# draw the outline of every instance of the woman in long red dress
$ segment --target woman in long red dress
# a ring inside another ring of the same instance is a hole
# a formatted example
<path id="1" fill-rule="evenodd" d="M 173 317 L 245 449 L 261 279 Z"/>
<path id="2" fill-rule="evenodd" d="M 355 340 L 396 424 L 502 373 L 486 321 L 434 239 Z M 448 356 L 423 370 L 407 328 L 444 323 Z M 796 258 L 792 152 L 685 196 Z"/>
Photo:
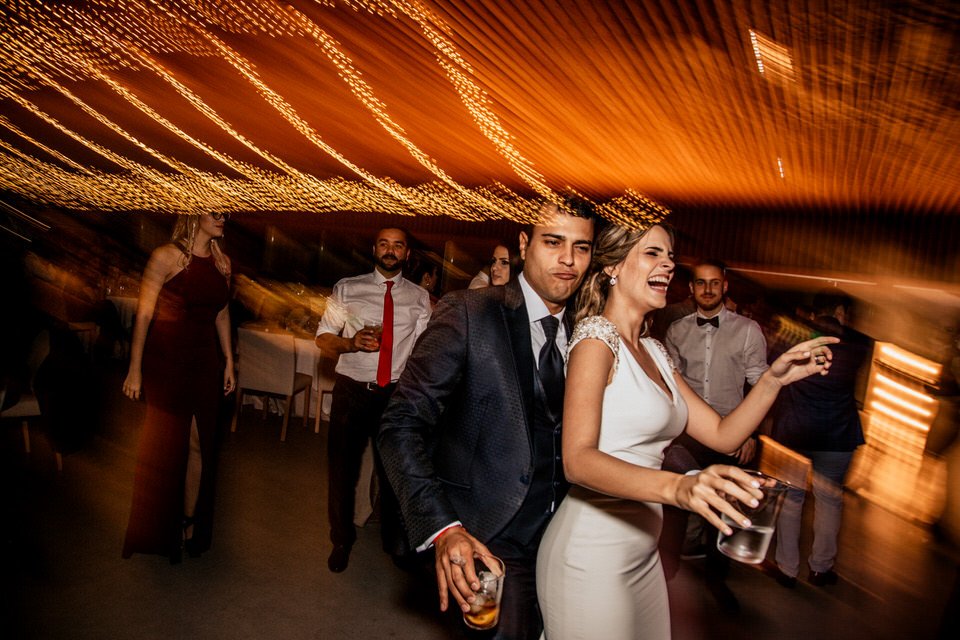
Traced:
<path id="1" fill-rule="evenodd" d="M 220 394 L 231 394 L 235 384 L 228 303 L 231 265 L 218 244 L 224 233 L 225 214 L 180 215 L 171 242 L 158 247 L 152 254 L 144 271 L 132 339 L 129 369 L 122 388 L 125 395 L 135 401 L 143 395 L 148 408 L 138 451 L 131 512 L 122 554 L 126 559 L 134 553 L 150 553 L 168 556 L 172 562 L 179 562 L 182 548 L 195 557 L 211 546 L 215 457 L 214 447 Z"/>

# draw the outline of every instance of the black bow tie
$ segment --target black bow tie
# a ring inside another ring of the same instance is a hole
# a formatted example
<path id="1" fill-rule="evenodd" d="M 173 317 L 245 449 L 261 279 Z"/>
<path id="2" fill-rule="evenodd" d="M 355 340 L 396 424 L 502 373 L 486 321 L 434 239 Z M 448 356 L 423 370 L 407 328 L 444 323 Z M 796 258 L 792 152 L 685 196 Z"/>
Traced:
<path id="1" fill-rule="evenodd" d="M 696 318 L 697 326 L 702 326 L 706 324 L 710 324 L 717 329 L 719 326 L 719 316 L 714 316 L 710 318 L 705 318 L 698 316 Z"/>

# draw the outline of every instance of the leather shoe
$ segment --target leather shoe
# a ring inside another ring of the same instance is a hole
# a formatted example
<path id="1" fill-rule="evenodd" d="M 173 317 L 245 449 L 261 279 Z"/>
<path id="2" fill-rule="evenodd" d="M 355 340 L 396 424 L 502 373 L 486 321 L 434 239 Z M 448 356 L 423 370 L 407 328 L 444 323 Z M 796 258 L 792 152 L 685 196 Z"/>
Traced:
<path id="1" fill-rule="evenodd" d="M 789 576 L 781 571 L 777 570 L 775 574 L 775 579 L 777 583 L 786 588 L 792 589 L 795 588 L 797 581 L 796 577 Z"/>
<path id="2" fill-rule="evenodd" d="M 762 565 L 763 572 L 773 577 L 777 583 L 786 588 L 792 589 L 795 588 L 797 581 L 796 577 L 789 576 L 782 571 L 777 564 L 769 560 L 765 560 Z"/>
<path id="3" fill-rule="evenodd" d="M 705 558 L 707 554 L 707 547 L 703 544 L 698 544 L 685 549 L 681 551 L 680 558 L 684 560 L 688 560 Z"/>
<path id="4" fill-rule="evenodd" d="M 190 558 L 200 558 L 203 552 L 194 541 L 194 538 L 189 538 L 184 541 L 184 551 L 186 551 Z"/>
<path id="5" fill-rule="evenodd" d="M 348 564 L 351 547 L 347 545 L 334 545 L 333 549 L 328 559 L 328 567 L 331 572 L 338 573 L 342 572 L 347 568 Z"/>
<path id="6" fill-rule="evenodd" d="M 835 585 L 838 581 L 838 576 L 832 569 L 822 572 L 810 571 L 808 578 L 809 583 L 815 586 Z"/>

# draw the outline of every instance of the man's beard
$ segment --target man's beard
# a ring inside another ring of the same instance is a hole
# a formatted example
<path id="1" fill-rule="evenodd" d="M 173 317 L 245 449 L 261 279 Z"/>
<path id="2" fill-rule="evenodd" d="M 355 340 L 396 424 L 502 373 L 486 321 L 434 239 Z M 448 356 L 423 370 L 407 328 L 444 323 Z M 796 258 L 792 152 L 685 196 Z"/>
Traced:
<path id="1" fill-rule="evenodd" d="M 721 297 L 716 299 L 712 303 L 708 303 L 708 305 L 705 305 L 698 301 L 697 300 L 697 304 L 701 311 L 708 312 L 713 311 L 719 308 L 723 303 L 723 298 Z"/>
<path id="2" fill-rule="evenodd" d="M 375 257 L 375 264 L 384 271 L 391 272 L 401 270 L 403 265 L 403 262 L 391 254 L 386 254 L 383 256 Z M 394 258 L 392 264 L 388 264 L 383 261 L 388 257 Z"/>

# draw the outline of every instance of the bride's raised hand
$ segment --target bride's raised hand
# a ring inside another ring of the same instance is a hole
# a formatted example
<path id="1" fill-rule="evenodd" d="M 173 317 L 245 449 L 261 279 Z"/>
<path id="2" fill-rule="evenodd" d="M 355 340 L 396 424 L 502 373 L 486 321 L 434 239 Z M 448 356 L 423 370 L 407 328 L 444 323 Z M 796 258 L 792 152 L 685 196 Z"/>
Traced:
<path id="1" fill-rule="evenodd" d="M 827 345 L 839 343 L 839 338 L 828 336 L 822 336 L 799 343 L 780 356 L 770 365 L 769 373 L 774 380 L 784 386 L 815 374 L 826 375 L 832 363 L 833 353 Z"/>

